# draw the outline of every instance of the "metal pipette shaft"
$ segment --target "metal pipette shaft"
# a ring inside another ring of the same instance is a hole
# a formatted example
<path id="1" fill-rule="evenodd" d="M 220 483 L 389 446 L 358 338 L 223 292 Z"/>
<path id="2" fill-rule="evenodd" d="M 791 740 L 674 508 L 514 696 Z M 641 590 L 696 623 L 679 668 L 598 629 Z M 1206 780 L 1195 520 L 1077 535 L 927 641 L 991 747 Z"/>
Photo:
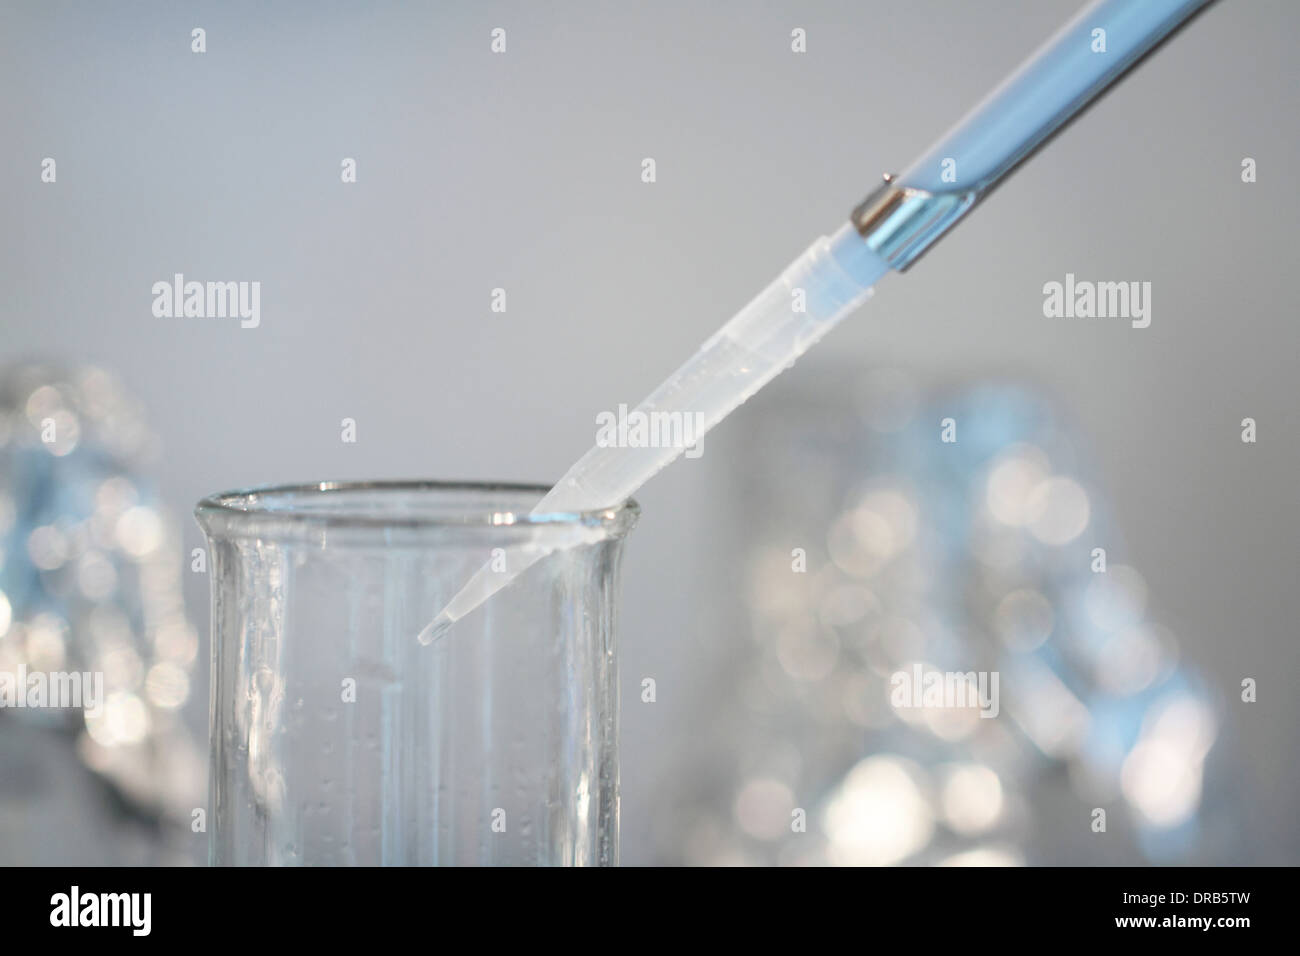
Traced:
<path id="1" fill-rule="evenodd" d="M 892 176 L 853 211 L 850 222 L 831 237 L 819 239 L 769 286 L 708 340 L 701 349 L 635 409 L 633 414 L 690 415 L 698 425 L 692 436 L 696 440 L 785 368 L 867 298 L 874 283 L 890 269 L 904 271 L 997 184 L 1210 0 L 1100 0 L 1087 6 L 897 178 Z M 646 447 L 593 446 L 534 508 L 534 514 L 588 511 L 618 504 L 687 448 L 672 443 Z M 427 644 L 548 552 L 544 549 L 522 546 L 510 549 L 502 572 L 486 564 L 418 636 Z"/>

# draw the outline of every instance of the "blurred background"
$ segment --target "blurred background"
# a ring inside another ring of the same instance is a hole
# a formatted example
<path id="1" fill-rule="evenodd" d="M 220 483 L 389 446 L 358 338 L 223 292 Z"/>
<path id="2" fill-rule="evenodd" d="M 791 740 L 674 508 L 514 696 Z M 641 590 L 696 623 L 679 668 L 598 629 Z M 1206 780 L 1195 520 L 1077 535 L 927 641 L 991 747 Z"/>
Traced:
<path id="1" fill-rule="evenodd" d="M 838 225 L 885 171 L 905 165 L 1076 10 L 1076 0 L 797 3 L 0 4 L 0 367 L 0 668 L 94 662 L 117 688 L 101 723 L 0 712 L 0 862 L 183 862 L 203 859 L 204 837 L 185 826 L 205 791 L 208 578 L 190 560 L 203 541 L 189 511 L 204 493 L 246 485 L 349 478 L 552 480 L 593 441 L 596 412 L 636 402 L 809 242 Z M 1295 815 L 1297 550 L 1294 296 L 1298 86 L 1293 49 L 1300 9 L 1284 0 L 1217 3 L 1008 182 L 905 277 L 887 277 L 864 310 L 638 495 L 645 515 L 628 544 L 622 587 L 624 863 L 1296 863 L 1300 834 Z M 999 669 L 1032 693 L 1004 694 L 1008 721 L 921 712 L 905 720 L 887 706 L 888 674 L 911 661 L 950 670 Z M 1152 322 L 1043 318 L 1043 283 L 1081 278 L 1152 283 Z M 172 278 L 261 282 L 261 321 L 155 318 L 151 286 Z M 53 415 L 72 444 L 41 444 L 37 424 Z M 1108 807 L 1108 833 L 1091 833 L 1091 808 Z M 1240 702 L 1246 677 L 1260 681 L 1258 703 Z M 958 422 L 955 446 L 938 440 L 946 417 Z M 340 442 L 341 419 L 356 420 L 357 442 Z M 807 834 L 790 832 L 794 809 L 807 811 Z M 1258 442 L 1240 440 L 1245 417 L 1257 420 Z M 1257 161 L 1257 183 L 1242 183 L 1244 158 Z M 194 28 L 206 31 L 206 53 L 190 52 Z"/>

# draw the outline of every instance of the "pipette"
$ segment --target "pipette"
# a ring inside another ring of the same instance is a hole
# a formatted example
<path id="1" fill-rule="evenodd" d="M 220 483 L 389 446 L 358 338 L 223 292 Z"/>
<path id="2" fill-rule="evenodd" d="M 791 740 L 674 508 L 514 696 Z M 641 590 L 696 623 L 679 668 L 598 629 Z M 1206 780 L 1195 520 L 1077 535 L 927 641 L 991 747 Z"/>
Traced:
<path id="1" fill-rule="evenodd" d="M 740 311 L 627 417 L 694 442 L 790 364 L 869 297 L 876 282 L 890 270 L 902 272 L 1013 170 L 1079 114 L 1104 91 L 1212 0 L 1099 0 L 1085 7 L 898 177 L 886 175 L 884 182 L 853 210 L 848 222 L 830 236 L 818 238 L 781 275 Z M 616 506 L 687 449 L 686 440 L 599 443 L 582 456 L 533 510 L 532 514 L 571 514 Z M 432 641 L 549 551 L 541 546 L 518 545 L 480 569 L 418 636 L 422 644 Z"/>

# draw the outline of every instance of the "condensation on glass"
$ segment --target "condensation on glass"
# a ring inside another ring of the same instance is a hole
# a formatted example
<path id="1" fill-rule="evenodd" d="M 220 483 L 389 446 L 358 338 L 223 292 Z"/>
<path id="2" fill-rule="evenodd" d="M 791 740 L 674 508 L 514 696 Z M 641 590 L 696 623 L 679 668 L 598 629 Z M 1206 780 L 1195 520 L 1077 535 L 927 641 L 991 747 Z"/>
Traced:
<path id="1" fill-rule="evenodd" d="M 618 676 L 615 642 L 615 598 L 622 542 L 638 516 L 635 503 L 583 514 L 529 515 L 545 487 L 383 483 L 314 485 L 235 492 L 204 499 L 195 510 L 212 556 L 212 635 L 210 861 L 222 865 L 612 865 L 618 861 Z M 431 645 L 416 641 L 423 626 L 484 563 L 504 560 L 518 548 L 550 552 Z"/>

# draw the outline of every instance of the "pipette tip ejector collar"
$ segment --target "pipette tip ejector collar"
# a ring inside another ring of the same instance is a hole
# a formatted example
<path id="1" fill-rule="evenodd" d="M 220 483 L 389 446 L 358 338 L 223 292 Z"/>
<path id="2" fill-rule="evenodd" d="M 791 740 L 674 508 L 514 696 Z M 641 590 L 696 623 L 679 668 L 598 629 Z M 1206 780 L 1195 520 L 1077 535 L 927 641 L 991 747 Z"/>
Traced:
<path id="1" fill-rule="evenodd" d="M 901 184 L 896 176 L 886 173 L 880 186 L 870 194 L 850 214 L 851 223 L 870 249 L 896 271 L 906 271 L 927 248 L 974 204 L 976 193 L 935 193 Z"/>

